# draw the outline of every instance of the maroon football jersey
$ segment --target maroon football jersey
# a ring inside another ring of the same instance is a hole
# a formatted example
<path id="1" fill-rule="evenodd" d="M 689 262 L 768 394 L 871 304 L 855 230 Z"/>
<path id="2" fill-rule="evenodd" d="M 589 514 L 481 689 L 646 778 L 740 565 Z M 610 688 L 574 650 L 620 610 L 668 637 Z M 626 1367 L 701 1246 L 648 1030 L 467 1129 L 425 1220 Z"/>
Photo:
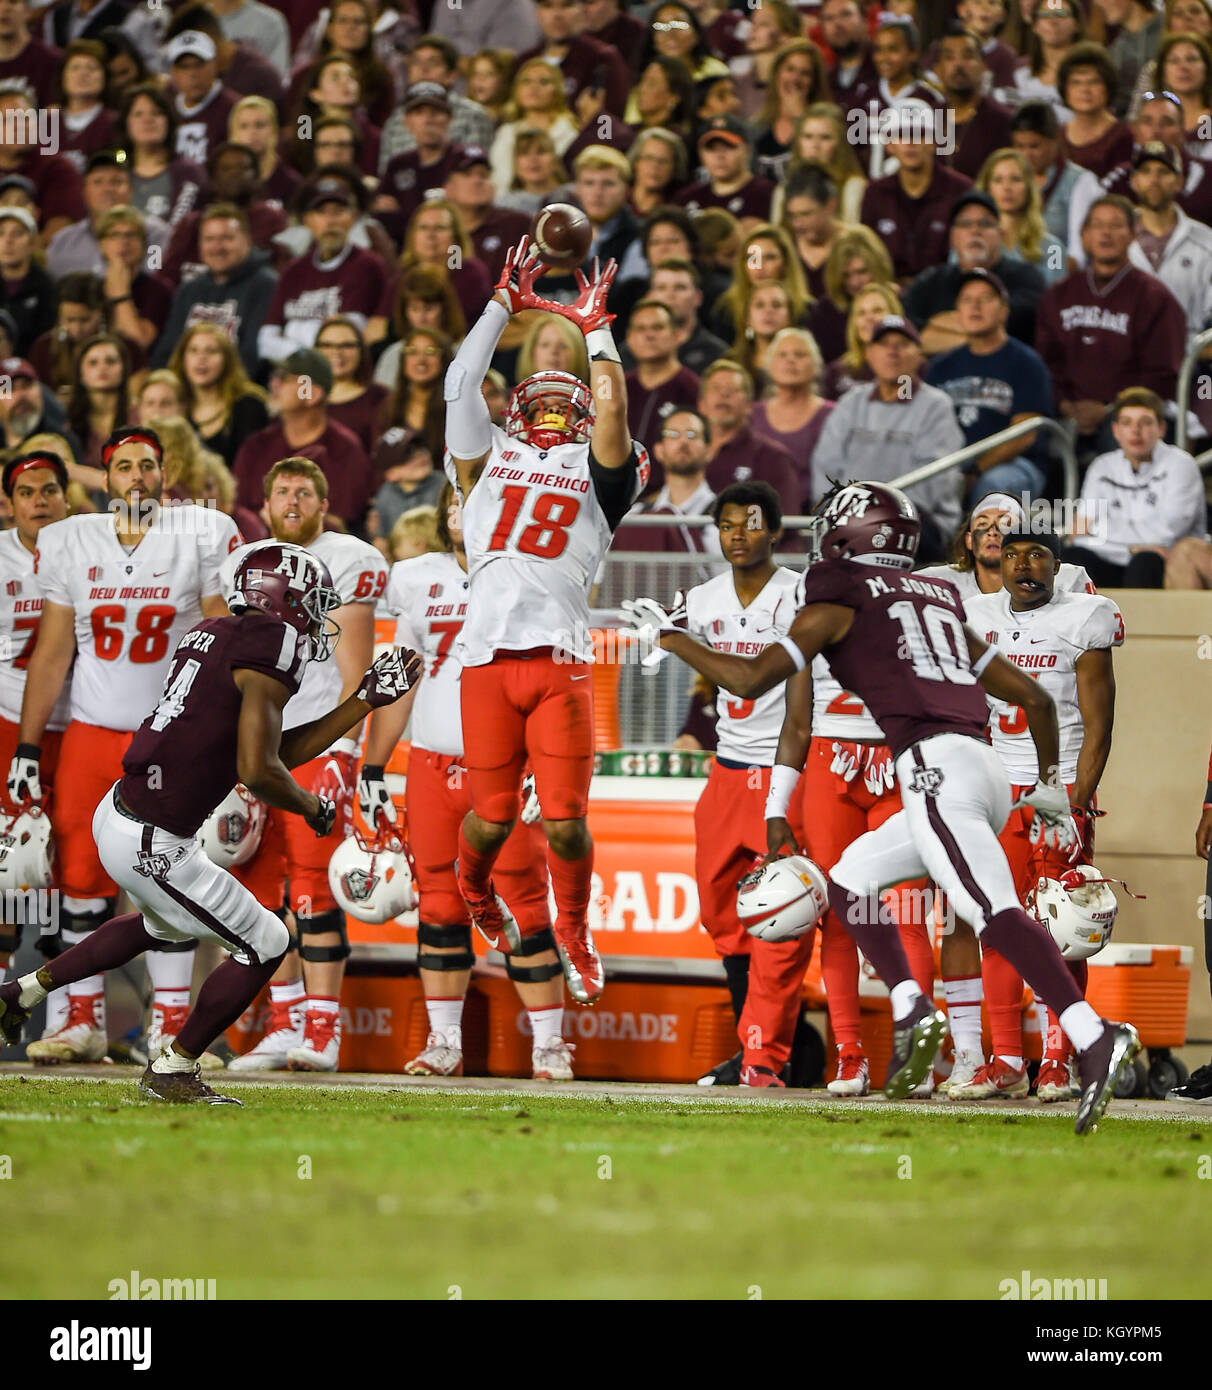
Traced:
<path id="1" fill-rule="evenodd" d="M 948 580 L 922 579 L 906 572 L 872 567 L 847 560 L 832 560 L 812 565 L 800 579 L 799 604 L 828 603 L 854 609 L 855 617 L 845 637 L 822 652 L 838 682 L 865 702 L 878 722 L 895 756 L 919 740 L 941 733 L 959 733 L 983 740 L 988 710 L 985 692 L 971 672 L 964 629 L 964 607 L 957 588 Z"/>
<path id="2" fill-rule="evenodd" d="M 191 837 L 238 782 L 237 736 L 242 697 L 232 677 L 239 667 L 260 671 L 280 681 L 293 695 L 298 689 L 307 660 L 304 643 L 294 628 L 256 610 L 239 616 L 203 620 L 182 638 L 173 657 L 159 702 L 137 731 L 123 759 L 124 774 L 119 789 L 123 802 L 140 818 L 175 835 Z"/>

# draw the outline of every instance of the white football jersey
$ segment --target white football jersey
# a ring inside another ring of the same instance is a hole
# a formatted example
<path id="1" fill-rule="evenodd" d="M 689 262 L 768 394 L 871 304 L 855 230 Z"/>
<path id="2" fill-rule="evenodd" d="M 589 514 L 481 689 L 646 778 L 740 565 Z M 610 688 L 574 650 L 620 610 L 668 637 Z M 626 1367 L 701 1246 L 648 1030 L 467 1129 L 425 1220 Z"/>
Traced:
<path id="1" fill-rule="evenodd" d="M 950 565 L 935 565 L 913 571 L 914 577 L 931 579 L 936 578 L 946 579 L 956 586 L 964 602 L 982 596 L 974 570 L 959 570 Z M 1062 562 L 1054 582 L 1054 592 L 1096 594 L 1097 590 L 1084 567 Z"/>
<path id="2" fill-rule="evenodd" d="M 72 516 L 43 528 L 38 537 L 35 569 L 45 600 L 74 608 L 77 652 L 71 686 L 71 719 L 113 730 L 135 731 L 160 698 L 163 681 L 180 638 L 202 619 L 201 599 L 224 594 L 219 571 L 224 559 L 240 542 L 233 519 L 216 509 L 197 506 L 162 507 L 137 545 L 129 550 L 119 542 L 112 513 Z"/>
<path id="3" fill-rule="evenodd" d="M 787 635 L 797 610 L 795 596 L 799 575 L 779 566 L 759 595 L 746 608 L 738 598 L 731 570 L 689 590 L 686 597 L 688 631 L 718 651 L 750 657 Z M 717 698 L 717 757 L 748 766 L 773 766 L 785 711 L 785 683 L 752 700 L 743 700 L 721 689 Z"/>
<path id="4" fill-rule="evenodd" d="M 13 528 L 0 534 L 0 717 L 14 724 L 19 723 L 28 663 L 36 641 L 43 601 L 42 587 L 34 572 L 34 555 L 21 542 L 17 530 Z M 50 731 L 64 730 L 70 717 L 70 674 L 46 727 Z"/>
<path id="5" fill-rule="evenodd" d="M 452 553 L 428 553 L 392 565 L 387 592 L 387 605 L 397 617 L 395 645 L 413 649 L 424 657 L 424 675 L 419 685 L 411 713 L 410 736 L 412 745 L 428 751 L 460 757 L 463 752 L 461 712 L 461 663 L 454 648 L 467 613 L 470 579 Z"/>
<path id="6" fill-rule="evenodd" d="M 1057 592 L 1042 608 L 1013 612 L 1006 590 L 967 601 L 967 623 L 1005 657 L 1042 684 L 1056 702 L 1060 736 L 1060 771 L 1065 784 L 1073 783 L 1084 733 L 1078 698 L 1075 663 L 1086 651 L 1119 647 L 1125 638 L 1123 620 L 1113 601 L 1103 596 Z M 1013 785 L 1030 786 L 1038 780 L 1038 760 L 1023 709 L 989 697 L 991 739 Z"/>
<path id="7" fill-rule="evenodd" d="M 385 593 L 388 574 L 388 562 L 375 547 L 344 532 L 324 530 L 305 546 L 326 565 L 342 605 L 361 602 L 376 606 Z M 326 661 L 309 661 L 297 693 L 289 699 L 283 710 L 283 732 L 318 719 L 341 702 L 342 677 L 335 655 Z M 245 553 L 267 543 L 262 540 L 240 548 L 224 563 L 222 577 L 224 595 L 230 597 L 235 572 Z"/>
<path id="8" fill-rule="evenodd" d="M 587 598 L 613 531 L 595 491 L 587 443 L 572 442 L 543 451 L 492 426 L 492 445 L 480 476 L 463 505 L 462 524 L 473 598 L 458 644 L 462 665 L 486 665 L 497 651 L 559 646 L 583 661 L 593 661 Z M 636 483 L 629 505 L 637 499 L 648 480 L 647 456 L 638 445 Z M 446 472 L 457 487 L 455 464 L 447 452 Z"/>
<path id="9" fill-rule="evenodd" d="M 873 740 L 884 742 L 884 734 L 878 723 L 860 698 L 851 692 L 846 691 L 834 677 L 824 655 L 817 655 L 812 664 L 813 691 L 812 736 L 844 741 Z"/>

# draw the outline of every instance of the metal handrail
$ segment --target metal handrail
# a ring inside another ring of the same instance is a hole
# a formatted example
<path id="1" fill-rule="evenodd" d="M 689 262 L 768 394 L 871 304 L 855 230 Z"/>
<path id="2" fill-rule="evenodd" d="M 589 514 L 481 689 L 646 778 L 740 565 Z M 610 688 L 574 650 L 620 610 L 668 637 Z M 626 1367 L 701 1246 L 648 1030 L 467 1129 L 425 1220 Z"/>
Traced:
<path id="1" fill-rule="evenodd" d="M 1188 449 L 1188 424 L 1186 404 L 1189 400 L 1191 380 L 1203 349 L 1212 343 L 1212 329 L 1205 329 L 1196 335 L 1189 346 L 1180 368 L 1176 393 L 1176 398 L 1178 405 L 1175 438 L 1176 447 L 1184 450 Z M 1202 468 L 1212 458 L 1212 452 L 1200 457 L 1197 461 Z"/>
<path id="2" fill-rule="evenodd" d="M 903 489 L 966 463 L 992 448 L 1042 430 L 1052 435 L 1058 444 L 1064 475 L 1065 499 L 1074 499 L 1078 492 L 1078 465 L 1070 428 L 1067 424 L 1038 414 L 891 480 L 891 485 Z"/>

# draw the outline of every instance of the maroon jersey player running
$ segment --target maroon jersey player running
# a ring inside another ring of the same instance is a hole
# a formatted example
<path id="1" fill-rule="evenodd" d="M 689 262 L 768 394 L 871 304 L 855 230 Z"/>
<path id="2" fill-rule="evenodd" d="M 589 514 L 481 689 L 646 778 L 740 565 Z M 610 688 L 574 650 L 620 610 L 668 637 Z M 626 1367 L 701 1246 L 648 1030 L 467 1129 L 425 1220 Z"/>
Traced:
<path id="1" fill-rule="evenodd" d="M 201 1082 L 198 1057 L 246 1009 L 281 961 L 289 943 L 287 929 L 241 882 L 207 858 L 194 836 L 204 820 L 239 780 L 268 805 L 300 814 L 319 836 L 329 833 L 335 818 L 335 804 L 299 786 L 287 770 L 311 760 L 377 708 L 401 697 L 421 675 L 416 653 L 395 649 L 376 658 L 356 692 L 322 717 L 282 734 L 282 709 L 298 688 L 308 661 L 330 658 L 340 629 L 327 615 L 342 602 L 323 563 L 302 546 L 265 544 L 245 558 L 236 570 L 230 604 L 234 616 L 204 620 L 180 639 L 159 702 L 140 726 L 123 760 L 124 775 L 99 802 L 91 824 L 100 860 L 138 910 L 112 919 L 42 969 L 0 987 L 0 1032 L 15 1043 L 29 1011 L 53 989 L 121 965 L 160 942 L 212 938 L 231 953 L 202 986 L 195 1007 L 169 1047 L 149 1063 L 139 1090 L 152 1099 L 239 1105 Z"/>
<path id="2" fill-rule="evenodd" d="M 676 628 L 670 616 L 651 599 L 631 600 L 623 606 L 635 626 L 658 629 L 655 639 L 717 685 L 743 699 L 757 698 L 823 653 L 840 684 L 863 700 L 887 735 L 904 804 L 902 811 L 853 842 L 830 873 L 829 904 L 889 987 L 896 1035 L 885 1095 L 901 1099 L 924 1078 L 947 1024 L 914 981 L 894 922 L 878 893 L 889 885 L 929 875 L 985 940 L 1011 962 L 1055 1013 L 1079 1051 L 1082 1092 L 1075 1125 L 1079 1135 L 1093 1129 L 1110 1100 L 1117 1070 L 1141 1048 L 1133 1028 L 1104 1021 L 1082 998 L 1049 933 L 1022 909 L 998 835 L 1011 810 L 1009 784 L 997 756 L 985 740 L 986 692 L 1024 709 L 1045 778 L 1021 799 L 1036 812 L 1032 838 L 1063 848 L 1076 838 L 1065 788 L 1058 778 L 1059 744 L 1056 708 L 1049 694 L 965 626 L 962 599 L 950 581 L 910 576 L 920 534 L 918 514 L 904 493 L 882 484 L 854 483 L 835 488 L 818 507 L 819 560 L 802 576 L 799 610 L 788 636 L 751 659 L 717 653 Z M 775 768 L 766 816 L 777 820 L 796 781 L 799 770 Z"/>

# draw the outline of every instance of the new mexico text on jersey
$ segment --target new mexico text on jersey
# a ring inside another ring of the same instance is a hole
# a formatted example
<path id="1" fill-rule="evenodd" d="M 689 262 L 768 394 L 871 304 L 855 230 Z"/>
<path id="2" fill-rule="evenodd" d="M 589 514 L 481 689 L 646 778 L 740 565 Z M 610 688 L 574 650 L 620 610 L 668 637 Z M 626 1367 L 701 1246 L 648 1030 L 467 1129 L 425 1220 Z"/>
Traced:
<path id="1" fill-rule="evenodd" d="M 491 567 L 491 578 L 480 583 L 458 642 L 464 666 L 487 665 L 495 652 L 559 646 L 577 660 L 593 661 L 587 596 L 612 536 L 612 527 L 597 495 L 586 443 L 571 442 L 543 451 L 493 426 L 491 448 L 478 480 L 464 501 L 462 526 L 472 581 Z M 636 445 L 634 502 L 646 481 L 646 454 Z M 447 453 L 446 472 L 457 487 L 455 463 Z"/>
<path id="2" fill-rule="evenodd" d="M 108 729 L 133 731 L 156 702 L 173 653 L 181 637 L 202 618 L 201 599 L 223 593 L 219 573 L 223 560 L 240 540 L 233 520 L 218 510 L 194 506 L 159 510 L 137 546 L 129 550 L 119 542 L 110 513 L 68 517 L 45 527 L 38 536 L 35 571 L 46 601 L 74 608 L 77 651 L 71 687 L 71 719 Z M 180 515 L 188 511 L 188 529 Z"/>
<path id="3" fill-rule="evenodd" d="M 1081 593 L 1055 593 L 1049 602 L 1035 609 L 1013 611 L 1007 590 L 967 600 L 968 625 L 1008 659 L 1042 684 L 1055 701 L 1060 733 L 1060 772 L 1066 785 L 1074 782 L 1084 733 L 1078 698 L 1075 663 L 1086 651 L 1119 647 L 1124 639 L 1124 622 L 1114 603 L 1106 597 Z M 1038 761 L 1023 709 L 988 697 L 992 743 L 1014 786 L 1032 786 L 1038 779 Z"/>
<path id="4" fill-rule="evenodd" d="M 799 576 L 780 566 L 748 608 L 740 604 L 731 570 L 689 591 L 686 598 L 687 630 L 718 651 L 752 656 L 787 635 L 797 610 L 795 597 Z M 754 700 L 742 700 L 721 689 L 717 698 L 717 756 L 746 765 L 773 766 L 785 710 L 785 687 L 781 685 Z"/>

